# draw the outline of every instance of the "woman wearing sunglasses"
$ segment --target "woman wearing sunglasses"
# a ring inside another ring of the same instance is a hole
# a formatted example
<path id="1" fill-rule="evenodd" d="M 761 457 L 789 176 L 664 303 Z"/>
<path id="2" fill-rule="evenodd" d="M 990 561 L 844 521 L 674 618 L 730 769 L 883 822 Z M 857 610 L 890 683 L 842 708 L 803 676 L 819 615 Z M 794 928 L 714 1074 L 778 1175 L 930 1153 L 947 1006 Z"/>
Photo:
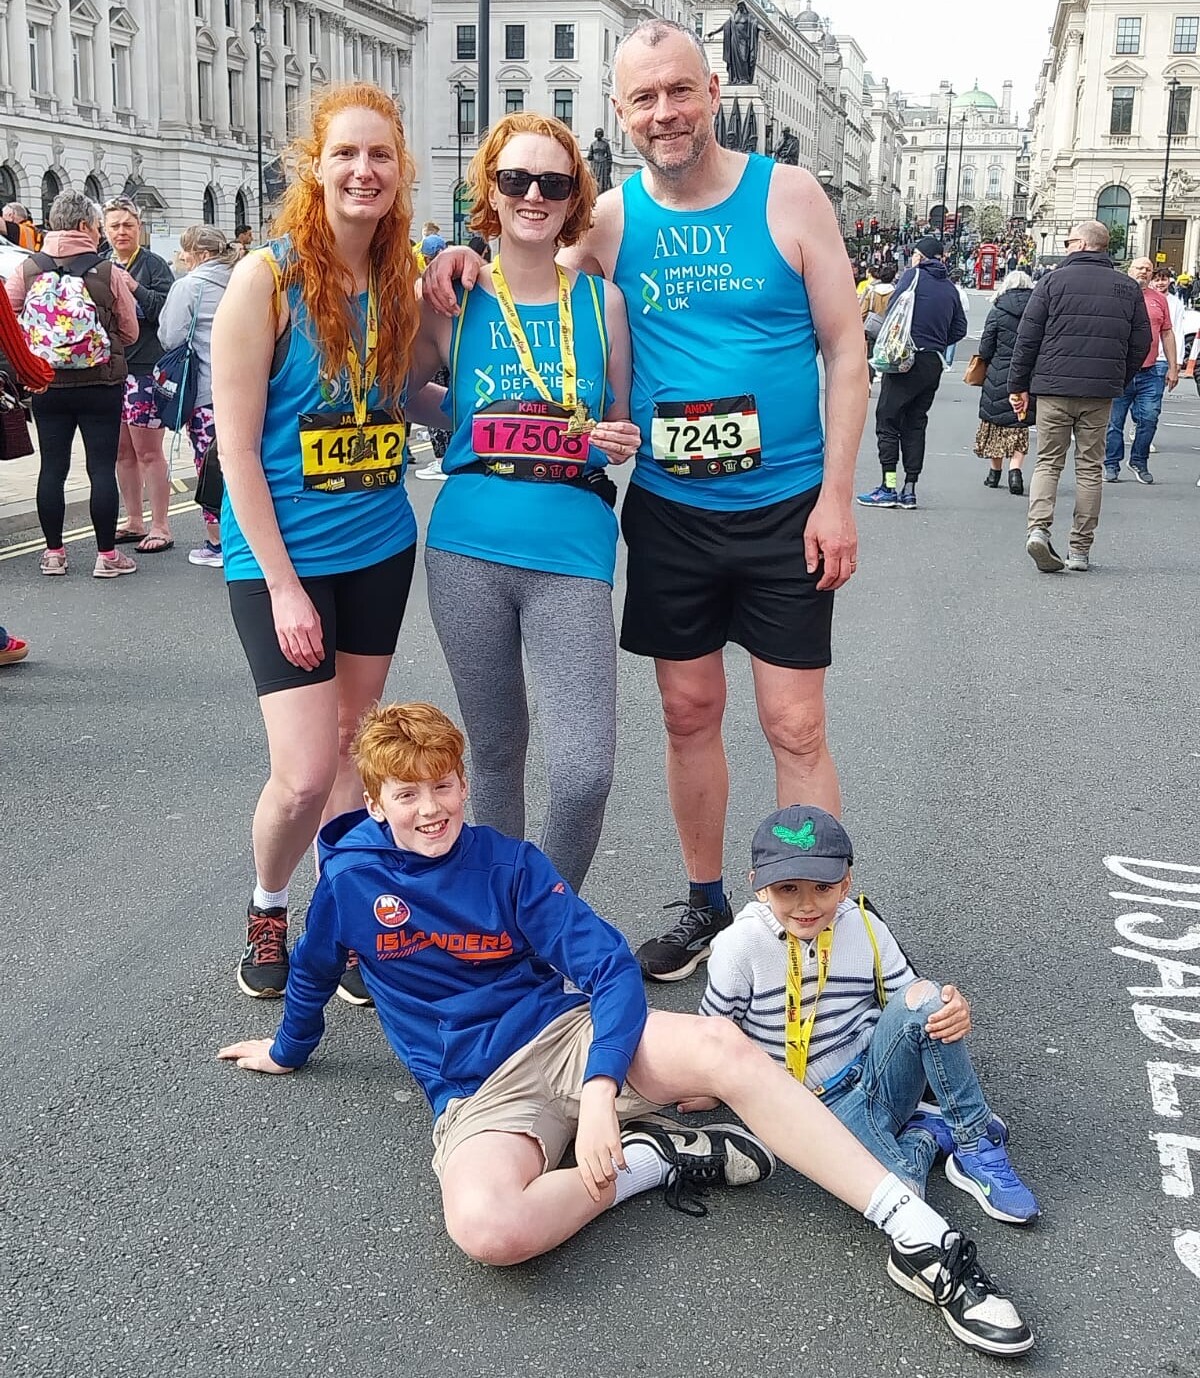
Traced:
<path id="1" fill-rule="evenodd" d="M 530 663 L 547 763 L 550 797 L 540 844 L 565 880 L 580 888 L 599 840 L 615 752 L 615 643 L 611 596 L 618 529 L 606 464 L 626 461 L 636 452 L 640 433 L 629 421 L 630 352 L 624 301 L 612 284 L 558 267 L 555 252 L 574 243 L 590 225 L 597 188 L 570 131 L 557 120 L 522 112 L 499 120 L 474 157 L 467 176 L 475 207 L 468 228 L 501 245 L 452 321 L 425 308 L 417 350 L 416 383 L 444 364 L 451 375 L 446 401 L 453 434 L 442 466 L 447 476 L 431 516 L 426 553 L 430 611 L 451 672 L 471 748 L 475 820 L 518 838 L 525 833 L 525 763 L 530 729 L 521 648 Z"/>

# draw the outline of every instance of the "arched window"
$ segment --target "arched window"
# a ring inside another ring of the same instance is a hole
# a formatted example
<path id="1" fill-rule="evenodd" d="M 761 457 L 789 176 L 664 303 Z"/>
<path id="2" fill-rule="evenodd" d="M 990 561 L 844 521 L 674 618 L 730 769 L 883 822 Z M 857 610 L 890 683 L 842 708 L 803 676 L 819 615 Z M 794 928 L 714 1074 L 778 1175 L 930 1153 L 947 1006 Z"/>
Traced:
<path id="1" fill-rule="evenodd" d="M 962 195 L 970 197 L 975 197 L 975 182 L 976 170 L 974 166 L 968 165 L 963 169 L 962 178 Z"/>
<path id="2" fill-rule="evenodd" d="M 95 175 L 90 175 L 85 178 L 84 187 L 84 194 L 98 205 L 103 205 L 105 198 L 101 183 Z"/>
<path id="3" fill-rule="evenodd" d="M 987 195 L 991 200 L 1001 197 L 1002 183 L 1002 169 L 998 167 L 992 167 L 988 169 L 987 188 Z"/>
<path id="4" fill-rule="evenodd" d="M 1096 219 L 1109 226 L 1110 230 L 1119 226 L 1127 232 L 1130 218 L 1131 200 L 1130 191 L 1118 185 L 1109 185 L 1100 192 L 1097 203 Z"/>
<path id="5" fill-rule="evenodd" d="M 5 204 L 9 202 L 19 200 L 19 191 L 16 177 L 12 169 L 6 164 L 0 164 L 0 204 Z"/>
<path id="6" fill-rule="evenodd" d="M 203 223 L 214 226 L 217 222 L 217 212 L 216 199 L 212 187 L 208 185 L 205 189 L 203 196 L 202 213 Z"/>
<path id="7" fill-rule="evenodd" d="M 246 196 L 243 190 L 238 190 L 235 199 L 235 231 L 238 226 L 248 225 L 250 223 Z"/>
<path id="8" fill-rule="evenodd" d="M 935 194 L 940 195 L 945 195 L 946 172 L 946 168 L 944 164 L 938 164 L 935 174 Z"/>
<path id="9" fill-rule="evenodd" d="M 57 175 L 53 171 L 47 170 L 42 177 L 41 186 L 41 194 L 42 210 L 41 219 L 43 224 L 48 223 L 51 205 L 62 189 L 61 183 Z"/>

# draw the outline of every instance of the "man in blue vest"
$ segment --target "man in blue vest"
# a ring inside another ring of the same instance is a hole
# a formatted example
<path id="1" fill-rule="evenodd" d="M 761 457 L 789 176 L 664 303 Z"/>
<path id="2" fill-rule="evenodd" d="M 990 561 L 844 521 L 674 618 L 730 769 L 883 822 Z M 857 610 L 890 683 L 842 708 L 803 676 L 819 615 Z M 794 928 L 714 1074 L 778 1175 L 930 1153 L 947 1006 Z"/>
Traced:
<path id="1" fill-rule="evenodd" d="M 758 715 L 775 760 L 778 803 L 813 800 L 835 815 L 841 807 L 837 774 L 826 743 L 824 681 L 830 659 L 833 596 L 856 569 L 857 541 L 852 510 L 853 474 L 868 395 L 861 317 L 847 258 L 828 198 L 808 171 L 720 147 L 712 132 L 721 92 L 699 40 L 683 25 L 651 18 L 621 41 L 615 59 L 615 110 L 646 167 L 598 200 L 592 231 L 562 256 L 564 264 L 614 280 L 626 297 L 633 346 L 632 415 L 642 439 L 621 519 L 629 553 L 621 646 L 654 660 L 667 733 L 667 784 L 689 884 L 676 922 L 637 951 L 644 974 L 661 981 L 682 980 L 707 958 L 712 937 L 733 920 L 722 876 L 729 773 L 721 733 L 727 692 L 723 648 L 732 640 L 751 654 Z M 439 309 L 455 308 L 448 286 L 457 269 L 469 286 L 479 265 L 447 251 L 431 268 L 425 295 Z M 826 379 L 825 431 L 819 402 L 818 341 Z"/>

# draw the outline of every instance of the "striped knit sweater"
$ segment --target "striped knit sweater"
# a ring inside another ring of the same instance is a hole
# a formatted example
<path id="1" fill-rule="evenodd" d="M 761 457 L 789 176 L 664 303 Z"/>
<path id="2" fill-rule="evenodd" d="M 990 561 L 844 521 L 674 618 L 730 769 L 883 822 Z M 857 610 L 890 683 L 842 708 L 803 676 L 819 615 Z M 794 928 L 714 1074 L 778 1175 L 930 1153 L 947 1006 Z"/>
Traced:
<path id="1" fill-rule="evenodd" d="M 728 1017 L 779 1062 L 786 1063 L 784 1030 L 787 960 L 786 934 L 766 903 L 754 901 L 742 908 L 732 925 L 715 938 L 707 970 L 707 987 L 700 1006 L 700 1014 Z M 875 997 L 873 952 L 856 900 L 848 898 L 838 908 L 833 923 L 834 936 L 827 979 L 818 1005 L 804 1082 L 812 1090 L 822 1085 L 867 1048 L 880 1013 Z M 870 909 L 872 927 L 879 948 L 885 987 L 892 996 L 917 976 L 884 921 Z M 815 996 L 817 981 L 816 941 L 800 943 L 803 955 L 802 1010 L 808 1011 Z"/>

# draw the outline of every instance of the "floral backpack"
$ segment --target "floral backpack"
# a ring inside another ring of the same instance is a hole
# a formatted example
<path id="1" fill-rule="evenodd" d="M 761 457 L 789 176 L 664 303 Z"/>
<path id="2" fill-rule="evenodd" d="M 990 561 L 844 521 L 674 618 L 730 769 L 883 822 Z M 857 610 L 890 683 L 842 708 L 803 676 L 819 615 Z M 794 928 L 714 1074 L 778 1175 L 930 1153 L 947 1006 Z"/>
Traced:
<path id="1" fill-rule="evenodd" d="M 107 363 L 112 355 L 111 342 L 83 279 L 103 262 L 98 255 L 84 255 L 74 259 L 69 270 L 45 254 L 40 253 L 33 256 L 39 271 L 29 284 L 20 322 L 31 352 L 61 370 L 83 370 Z"/>

